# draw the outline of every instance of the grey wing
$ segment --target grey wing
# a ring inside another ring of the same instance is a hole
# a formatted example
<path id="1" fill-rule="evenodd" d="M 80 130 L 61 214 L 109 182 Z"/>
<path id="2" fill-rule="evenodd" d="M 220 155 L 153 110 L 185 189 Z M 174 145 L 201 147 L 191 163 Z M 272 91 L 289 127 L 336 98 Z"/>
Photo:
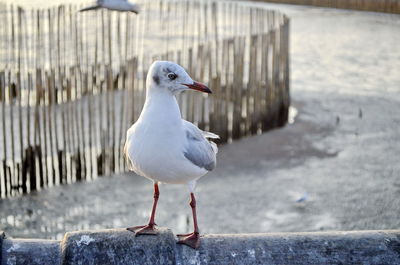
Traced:
<path id="1" fill-rule="evenodd" d="M 214 169 L 216 165 L 216 154 L 218 151 L 216 144 L 207 140 L 207 138 L 220 138 L 216 135 L 208 132 L 204 132 L 199 129 L 193 124 L 184 120 L 183 119 L 184 126 L 186 130 L 186 135 L 188 144 L 184 152 L 184 156 L 190 161 L 197 166 L 201 168 L 205 168 L 206 170 L 210 171 Z"/>

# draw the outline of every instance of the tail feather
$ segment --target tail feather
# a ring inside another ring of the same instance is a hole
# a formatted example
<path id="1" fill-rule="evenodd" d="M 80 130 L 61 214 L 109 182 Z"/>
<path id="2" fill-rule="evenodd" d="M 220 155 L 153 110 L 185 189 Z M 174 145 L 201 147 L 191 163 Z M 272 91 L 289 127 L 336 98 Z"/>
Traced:
<path id="1" fill-rule="evenodd" d="M 210 141 L 211 146 L 215 154 L 219 153 L 218 152 L 218 148 L 216 143 L 215 145 L 215 143 Z"/>
<path id="2" fill-rule="evenodd" d="M 206 138 L 216 139 L 220 139 L 220 137 L 216 134 L 210 132 L 204 131 L 202 131 L 203 136 Z"/>

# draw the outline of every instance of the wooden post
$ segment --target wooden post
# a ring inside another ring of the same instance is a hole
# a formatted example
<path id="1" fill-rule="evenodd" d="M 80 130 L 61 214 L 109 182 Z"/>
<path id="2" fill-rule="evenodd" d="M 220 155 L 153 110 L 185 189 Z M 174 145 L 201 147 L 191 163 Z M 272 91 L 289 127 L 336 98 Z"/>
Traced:
<path id="1" fill-rule="evenodd" d="M 5 80 L 6 76 L 4 71 L 0 71 L 0 89 L 2 100 L 2 134 L 3 154 L 4 158 L 3 156 L 2 164 L 0 169 L 3 173 L 2 177 L 0 180 L 0 197 L 5 197 L 8 195 L 8 191 L 7 184 L 8 184 L 7 177 L 7 170 L 6 166 L 7 156 L 7 143 L 8 141 L 6 131 L 6 115 L 5 111 L 6 101 L 6 91 Z"/>

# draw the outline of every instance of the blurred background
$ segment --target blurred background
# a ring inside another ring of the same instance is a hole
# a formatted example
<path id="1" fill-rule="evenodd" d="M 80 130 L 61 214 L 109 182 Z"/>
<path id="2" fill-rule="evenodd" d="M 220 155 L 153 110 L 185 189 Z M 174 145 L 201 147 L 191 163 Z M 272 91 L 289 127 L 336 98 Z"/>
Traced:
<path id="1" fill-rule="evenodd" d="M 199 225 L 202 233 L 235 233 L 344 230 L 394 229 L 400 227 L 400 29 L 400 1 L 349 1 L 342 7 L 339 1 L 330 1 L 331 6 L 343 9 L 313 6 L 307 1 L 155 1 L 143 0 L 134 2 L 140 7 L 140 13 L 108 11 L 104 9 L 79 13 L 79 9 L 92 3 L 85 1 L 31 1 L 17 0 L 0 3 L 0 160 L 0 229 L 12 237 L 61 239 L 65 232 L 82 229 L 121 228 L 146 223 L 153 199 L 151 181 L 127 171 L 121 152 L 125 139 L 125 132 L 139 116 L 144 100 L 144 82 L 148 67 L 153 60 L 166 59 L 181 63 L 195 79 L 207 84 L 215 92 L 209 97 L 193 93 L 184 93 L 178 98 L 184 118 L 221 136 L 217 167 L 198 182 L 197 188 Z M 171 227 L 175 233 L 190 231 L 192 226 L 188 187 L 181 185 L 161 185 L 156 220 L 157 225 Z"/>

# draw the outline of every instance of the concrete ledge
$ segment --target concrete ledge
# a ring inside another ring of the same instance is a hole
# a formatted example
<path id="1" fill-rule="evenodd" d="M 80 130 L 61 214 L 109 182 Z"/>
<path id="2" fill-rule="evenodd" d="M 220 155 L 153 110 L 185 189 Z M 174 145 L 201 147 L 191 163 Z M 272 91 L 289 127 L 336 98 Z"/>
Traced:
<path id="1" fill-rule="evenodd" d="M 31 265 L 54 264 L 59 264 L 60 256 L 60 242 L 53 240 L 27 239 L 4 239 L 2 249 L 2 254 L 1 265 L 27 264 Z"/>
<path id="2" fill-rule="evenodd" d="M 133 233 L 124 229 L 120 229 L 93 231 L 85 231 L 66 233 L 61 245 L 62 247 L 62 265 L 85 264 L 175 264 L 175 246 L 176 244 L 175 237 L 171 230 L 160 227 L 160 233 L 156 236 L 141 236 L 135 237 Z"/>
<path id="3" fill-rule="evenodd" d="M 5 238 L 5 234 L 4 232 L 0 230 L 0 265 L 2 264 L 2 252 L 3 246 L 2 248 L 3 242 L 3 241 Z"/>
<path id="4" fill-rule="evenodd" d="M 400 230 L 339 232 L 303 233 L 251 234 L 239 235 L 206 235 L 202 237 L 202 244 L 199 250 L 195 250 L 183 245 L 177 245 L 175 236 L 170 229 L 160 228 L 160 234 L 156 236 L 142 236 L 134 237 L 134 234 L 124 229 L 119 229 L 92 231 L 81 231 L 67 233 L 62 241 L 17 239 L 3 239 L 2 250 L 1 265 L 16 264 L 141 264 L 303 264 L 400 264 Z"/>
<path id="5" fill-rule="evenodd" d="M 293 233 L 263 234 L 233 235 L 209 235 L 204 237 L 202 243 L 202 247 L 198 253 L 188 248 L 178 248 L 179 264 L 201 264 L 400 264 L 400 230 L 395 231 L 371 231 L 349 232 Z"/>

